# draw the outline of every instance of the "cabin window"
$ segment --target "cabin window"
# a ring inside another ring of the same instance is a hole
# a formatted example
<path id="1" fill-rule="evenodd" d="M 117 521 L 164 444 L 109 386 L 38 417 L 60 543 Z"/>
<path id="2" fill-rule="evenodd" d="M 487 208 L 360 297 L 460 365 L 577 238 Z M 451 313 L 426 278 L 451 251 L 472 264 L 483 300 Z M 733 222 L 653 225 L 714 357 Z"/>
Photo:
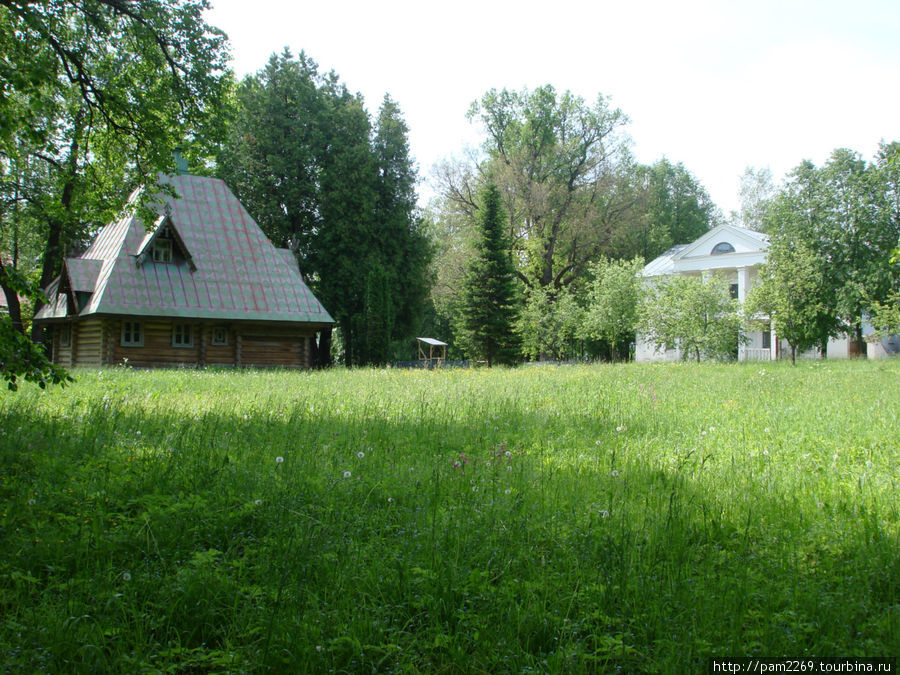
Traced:
<path id="1" fill-rule="evenodd" d="M 734 253 L 735 249 L 731 243 L 725 242 L 720 242 L 714 246 L 711 252 L 711 255 L 716 255 L 730 253 Z"/>
<path id="2" fill-rule="evenodd" d="M 211 344 L 215 346 L 224 346 L 228 344 L 228 333 L 226 327 L 214 327 L 212 330 Z"/>
<path id="3" fill-rule="evenodd" d="M 173 260 L 173 256 L 172 239 L 158 238 L 153 242 L 153 258 L 154 262 L 163 263 L 171 263 Z"/>
<path id="4" fill-rule="evenodd" d="M 762 332 L 762 349 L 771 349 L 771 330 L 766 330 Z"/>
<path id="5" fill-rule="evenodd" d="M 121 346 L 131 347 L 138 346 L 143 346 L 143 332 L 141 322 L 125 321 L 122 323 Z"/>
<path id="6" fill-rule="evenodd" d="M 191 324 L 173 324 L 172 345 L 175 347 L 193 347 L 193 333 Z"/>
<path id="7" fill-rule="evenodd" d="M 739 297 L 739 286 L 736 282 L 729 285 L 729 292 L 731 299 L 737 300 Z"/>
<path id="8" fill-rule="evenodd" d="M 60 347 L 71 347 L 71 325 L 67 324 L 60 326 Z"/>

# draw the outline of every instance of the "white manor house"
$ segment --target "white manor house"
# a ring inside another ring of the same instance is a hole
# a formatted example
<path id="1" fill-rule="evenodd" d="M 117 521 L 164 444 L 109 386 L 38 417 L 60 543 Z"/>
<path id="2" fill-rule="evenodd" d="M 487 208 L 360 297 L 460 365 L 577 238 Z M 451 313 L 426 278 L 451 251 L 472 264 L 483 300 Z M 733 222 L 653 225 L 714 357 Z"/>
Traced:
<path id="1" fill-rule="evenodd" d="M 692 243 L 674 246 L 645 266 L 642 275 L 649 281 L 656 277 L 675 274 L 701 276 L 720 274 L 730 285 L 732 297 L 743 303 L 750 288 L 757 282 L 760 265 L 765 262 L 768 245 L 767 235 L 734 225 L 726 224 L 712 229 Z M 777 338 L 777 328 L 763 318 L 763 330 L 746 333 L 747 343 L 735 346 L 738 360 L 773 360 L 790 354 L 789 344 Z M 675 361 L 683 357 L 677 346 L 660 350 L 638 333 L 635 351 L 635 361 Z M 828 358 L 845 358 L 852 355 L 852 343 L 847 337 L 829 340 L 827 351 Z M 895 349 L 895 344 L 885 341 L 867 342 L 867 358 L 883 358 Z M 812 350 L 803 356 L 818 356 L 818 351 Z M 864 333 L 871 332 L 871 326 L 864 326 Z"/>

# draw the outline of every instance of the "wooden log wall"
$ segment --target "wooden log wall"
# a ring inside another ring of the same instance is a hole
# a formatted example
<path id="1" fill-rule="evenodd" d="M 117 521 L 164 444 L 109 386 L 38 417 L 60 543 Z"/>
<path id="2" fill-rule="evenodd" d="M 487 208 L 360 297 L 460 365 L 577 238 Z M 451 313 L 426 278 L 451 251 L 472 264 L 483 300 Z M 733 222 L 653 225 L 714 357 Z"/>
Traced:
<path id="1" fill-rule="evenodd" d="M 127 358 L 128 364 L 136 367 L 212 366 L 307 368 L 311 366 L 310 341 L 316 338 L 313 330 L 255 324 L 233 324 L 227 327 L 227 345 L 212 345 L 213 328 L 226 327 L 223 323 L 197 322 L 193 324 L 194 347 L 176 347 L 172 345 L 172 322 L 163 320 L 143 321 L 143 347 L 122 347 L 121 342 L 121 320 L 109 319 L 98 334 L 97 353 L 103 355 L 103 363 L 120 364 Z"/>
<path id="2" fill-rule="evenodd" d="M 78 367 L 99 367 L 102 363 L 103 322 L 99 318 L 81 322 L 72 322 L 72 343 L 75 347 L 71 365 Z"/>

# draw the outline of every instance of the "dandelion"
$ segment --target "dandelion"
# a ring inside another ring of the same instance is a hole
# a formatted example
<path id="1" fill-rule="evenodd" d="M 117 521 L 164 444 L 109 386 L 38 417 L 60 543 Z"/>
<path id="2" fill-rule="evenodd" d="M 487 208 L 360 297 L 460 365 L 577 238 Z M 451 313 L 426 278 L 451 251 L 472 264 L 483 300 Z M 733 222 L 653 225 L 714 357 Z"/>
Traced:
<path id="1" fill-rule="evenodd" d="M 357 454 L 357 456 L 359 459 L 363 459 L 365 457 L 365 453 L 363 451 L 359 451 Z"/>
<path id="2" fill-rule="evenodd" d="M 618 470 L 613 469 L 611 472 L 611 476 L 615 478 L 619 476 L 619 474 Z"/>
<path id="3" fill-rule="evenodd" d="M 34 498 L 30 498 L 27 503 L 32 506 L 36 503 Z"/>
<path id="4" fill-rule="evenodd" d="M 512 451 L 508 450 L 505 452 L 505 456 L 508 458 L 510 458 L 512 453 L 510 452 Z"/>
<path id="5" fill-rule="evenodd" d="M 620 433 L 624 431 L 625 430 L 625 426 L 623 425 L 621 425 L 616 427 L 616 432 Z"/>
<path id="6" fill-rule="evenodd" d="M 609 511 L 607 510 L 601 510 L 600 509 L 599 514 L 601 517 L 602 518 L 608 518 L 609 516 Z"/>
<path id="7" fill-rule="evenodd" d="M 764 430 L 764 432 L 768 434 L 772 430 L 768 427 L 765 427 Z"/>
<path id="8" fill-rule="evenodd" d="M 714 432 L 715 431 L 715 427 L 713 426 L 712 425 L 709 429 L 710 432 Z"/>
<path id="9" fill-rule="evenodd" d="M 130 582 L 132 578 L 131 574 L 127 571 L 122 572 L 122 580 L 126 582 Z"/>
<path id="10" fill-rule="evenodd" d="M 512 491 L 511 488 L 506 488 L 508 489 L 505 489 L 504 493 L 508 495 L 511 494 Z"/>
<path id="11" fill-rule="evenodd" d="M 284 458 L 281 456 L 277 456 L 275 459 L 276 464 L 280 464 L 284 462 Z"/>
<path id="12" fill-rule="evenodd" d="M 260 506 L 262 504 L 262 500 L 260 499 L 256 499 L 254 502 L 254 503 L 256 506 Z"/>
<path id="13" fill-rule="evenodd" d="M 350 478 L 352 474 L 351 475 L 351 471 L 347 470 L 345 472 L 344 470 L 343 477 L 346 479 Z"/>
<path id="14" fill-rule="evenodd" d="M 394 502 L 394 498 L 392 497 L 388 497 L 387 501 L 389 502 L 387 503 L 392 503 Z"/>
<path id="15" fill-rule="evenodd" d="M 702 430 L 704 431 L 701 431 L 701 436 L 705 436 L 707 435 L 707 431 L 706 430 Z"/>

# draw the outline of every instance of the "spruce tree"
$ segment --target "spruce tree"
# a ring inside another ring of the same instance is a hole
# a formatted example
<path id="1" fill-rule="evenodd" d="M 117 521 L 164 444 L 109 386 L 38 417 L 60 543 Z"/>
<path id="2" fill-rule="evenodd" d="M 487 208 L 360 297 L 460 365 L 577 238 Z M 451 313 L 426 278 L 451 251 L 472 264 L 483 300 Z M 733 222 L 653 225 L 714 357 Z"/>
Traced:
<path id="1" fill-rule="evenodd" d="M 464 325 L 471 335 L 471 343 L 477 358 L 486 360 L 489 367 L 496 363 L 513 364 L 518 358 L 518 339 L 514 329 L 518 313 L 518 292 L 515 272 L 510 253 L 511 248 L 503 229 L 505 219 L 499 190 L 496 185 L 490 184 L 482 192 L 482 202 L 479 215 L 480 238 L 475 259 L 471 262 L 465 279 L 464 298 Z"/>

